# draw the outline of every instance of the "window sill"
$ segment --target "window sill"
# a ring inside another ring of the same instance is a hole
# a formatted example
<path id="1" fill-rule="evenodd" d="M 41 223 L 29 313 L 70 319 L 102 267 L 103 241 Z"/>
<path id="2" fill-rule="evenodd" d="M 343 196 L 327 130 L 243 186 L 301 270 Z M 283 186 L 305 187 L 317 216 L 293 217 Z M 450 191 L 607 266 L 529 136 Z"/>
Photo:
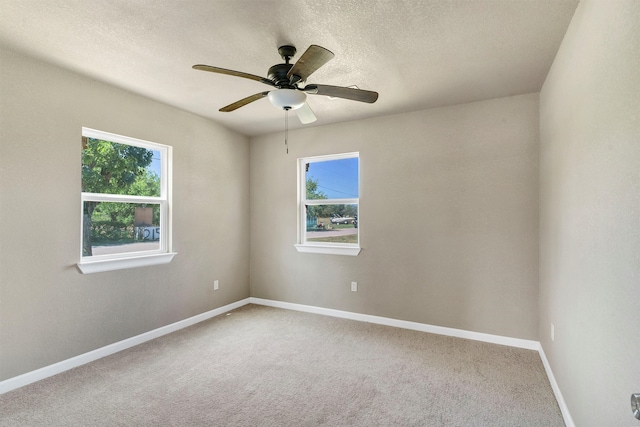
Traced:
<path id="1" fill-rule="evenodd" d="M 302 253 L 313 253 L 326 254 L 339 255 L 356 256 L 360 253 L 361 249 L 360 247 L 327 246 L 323 245 L 295 244 L 296 250 Z"/>
<path id="2" fill-rule="evenodd" d="M 156 254 L 114 259 L 107 259 L 87 261 L 81 262 L 76 265 L 82 274 L 88 274 L 139 267 L 158 265 L 165 264 L 171 262 L 176 253 L 163 253 L 161 254 Z"/>

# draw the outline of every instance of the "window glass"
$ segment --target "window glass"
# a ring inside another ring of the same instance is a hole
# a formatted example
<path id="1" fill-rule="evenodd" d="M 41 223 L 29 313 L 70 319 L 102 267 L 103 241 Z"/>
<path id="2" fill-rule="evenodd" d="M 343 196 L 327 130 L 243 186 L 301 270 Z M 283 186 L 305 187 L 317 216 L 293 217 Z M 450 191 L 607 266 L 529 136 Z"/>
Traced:
<path id="1" fill-rule="evenodd" d="M 342 154 L 304 158 L 299 159 L 300 201 L 300 241 L 296 246 L 300 252 L 313 252 L 314 247 L 322 246 L 318 253 L 342 253 L 351 255 L 359 252 L 359 161 L 359 153 L 347 153 Z M 344 252 L 348 248 L 349 252 Z"/>
<path id="2" fill-rule="evenodd" d="M 310 162 L 306 168 L 307 195 L 307 199 L 328 199 L 359 198 L 358 172 L 359 159 L 356 157 L 344 159 Z"/>
<path id="3" fill-rule="evenodd" d="M 146 204 L 119 202 L 102 202 L 84 201 L 84 212 L 91 211 L 91 228 L 87 229 L 92 256 L 118 254 L 132 252 L 140 252 L 160 249 L 160 204 Z"/>
<path id="4" fill-rule="evenodd" d="M 354 244 L 358 244 L 358 226 L 357 222 L 358 214 L 358 204 L 337 204 L 335 205 L 317 205 L 307 206 L 306 237 L 307 242 L 343 243 Z"/>
<path id="5" fill-rule="evenodd" d="M 93 138 L 84 138 L 82 154 L 82 191 L 92 193 L 121 194 L 160 197 L 161 193 L 160 181 L 161 177 L 161 155 L 159 151 L 150 149 Z"/>
<path id="6" fill-rule="evenodd" d="M 119 259 L 124 255 L 131 256 L 142 252 L 148 254 L 168 252 L 168 210 L 167 181 L 168 147 L 158 144 L 85 128 L 83 128 L 82 149 L 82 259 L 89 260 L 97 257 L 101 259 Z"/>

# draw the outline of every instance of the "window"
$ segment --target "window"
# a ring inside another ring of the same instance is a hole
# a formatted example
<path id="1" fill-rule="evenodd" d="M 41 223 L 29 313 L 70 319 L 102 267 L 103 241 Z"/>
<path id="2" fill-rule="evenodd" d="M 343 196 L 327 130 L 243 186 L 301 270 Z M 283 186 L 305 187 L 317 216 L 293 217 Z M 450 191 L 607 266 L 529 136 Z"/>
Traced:
<path id="1" fill-rule="evenodd" d="M 170 252 L 170 181 L 171 147 L 150 142 L 90 129 L 82 128 L 82 181 L 81 204 L 82 213 L 81 236 L 81 260 L 78 266 L 82 274 L 166 263 L 170 262 L 175 254 Z"/>
<path id="2" fill-rule="evenodd" d="M 299 240 L 296 247 L 299 252 L 307 252 L 358 256 L 360 251 L 359 234 L 359 152 L 298 159 L 299 217 Z"/>

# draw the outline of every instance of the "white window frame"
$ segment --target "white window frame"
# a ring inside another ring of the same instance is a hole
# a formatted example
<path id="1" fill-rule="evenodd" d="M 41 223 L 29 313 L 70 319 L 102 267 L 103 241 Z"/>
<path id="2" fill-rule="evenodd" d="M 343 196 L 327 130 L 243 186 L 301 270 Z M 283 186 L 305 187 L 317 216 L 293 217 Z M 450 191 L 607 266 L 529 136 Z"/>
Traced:
<path id="1" fill-rule="evenodd" d="M 311 242 L 306 242 L 306 227 L 307 211 L 306 206 L 335 204 L 357 204 L 358 216 L 360 218 L 360 205 L 359 198 L 329 199 L 306 199 L 306 164 L 345 159 L 352 158 L 358 158 L 358 197 L 360 194 L 360 181 L 361 161 L 359 152 L 346 153 L 300 158 L 298 160 L 298 182 L 297 186 L 298 192 L 298 237 L 297 244 L 294 245 L 298 252 L 356 256 L 361 252 L 360 241 L 360 235 L 361 225 L 358 221 L 358 244 L 347 243 Z"/>
<path id="2" fill-rule="evenodd" d="M 82 137 L 99 139 L 161 152 L 161 193 L 159 197 L 81 192 L 80 209 L 81 218 L 80 229 L 80 260 L 77 264 L 80 271 L 85 274 L 169 263 L 177 253 L 171 252 L 171 217 L 172 147 L 165 145 L 88 128 L 82 127 Z M 83 209 L 86 201 L 111 202 L 140 203 L 158 204 L 160 208 L 160 235 L 159 248 L 154 250 L 103 255 L 97 255 L 88 257 L 82 256 L 83 224 L 84 220 Z"/>

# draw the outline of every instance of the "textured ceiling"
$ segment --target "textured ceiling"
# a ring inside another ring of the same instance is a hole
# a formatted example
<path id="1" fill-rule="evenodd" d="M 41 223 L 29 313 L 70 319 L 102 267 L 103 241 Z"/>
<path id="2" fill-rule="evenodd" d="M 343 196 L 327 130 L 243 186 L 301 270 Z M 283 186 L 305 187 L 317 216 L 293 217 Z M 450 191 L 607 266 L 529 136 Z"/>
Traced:
<path id="1" fill-rule="evenodd" d="M 276 50 L 281 44 L 293 44 L 299 49 L 293 63 L 310 44 L 319 44 L 335 53 L 335 58 L 311 76 L 307 82 L 343 86 L 356 85 L 361 89 L 376 90 L 380 95 L 375 105 L 311 95 L 307 101 L 319 119 L 312 126 L 539 91 L 579 0 L 54 0 L 0 0 L 0 45 L 56 64 L 102 81 L 212 119 L 245 135 L 256 135 L 283 130 L 284 113 L 263 99 L 228 114 L 217 110 L 243 97 L 267 90 L 269 86 L 250 80 L 193 70 L 192 64 L 205 64 L 265 76 L 270 66 L 282 61 Z M 290 129 L 303 126 L 292 116 Z"/>

